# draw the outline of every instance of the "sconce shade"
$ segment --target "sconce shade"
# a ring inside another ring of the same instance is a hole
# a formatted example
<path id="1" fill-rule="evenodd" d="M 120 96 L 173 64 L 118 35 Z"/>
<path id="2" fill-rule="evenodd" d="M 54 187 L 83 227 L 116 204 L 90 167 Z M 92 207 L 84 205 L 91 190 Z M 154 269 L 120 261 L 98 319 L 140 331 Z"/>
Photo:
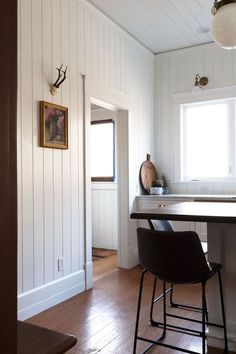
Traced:
<path id="1" fill-rule="evenodd" d="M 231 49 L 236 48 L 236 3 L 235 2 L 231 3 L 225 4 L 218 9 L 213 17 L 211 29 L 212 36 L 216 43 L 222 47 L 226 49 Z"/>

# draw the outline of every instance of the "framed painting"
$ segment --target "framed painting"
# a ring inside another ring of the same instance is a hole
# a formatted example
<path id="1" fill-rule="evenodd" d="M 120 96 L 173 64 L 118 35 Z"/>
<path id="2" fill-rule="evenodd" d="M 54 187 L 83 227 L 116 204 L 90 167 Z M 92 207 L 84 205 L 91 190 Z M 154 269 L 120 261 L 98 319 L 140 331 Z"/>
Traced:
<path id="1" fill-rule="evenodd" d="M 40 146 L 50 148 L 68 149 L 68 108 L 58 105 L 44 101 L 40 101 Z"/>

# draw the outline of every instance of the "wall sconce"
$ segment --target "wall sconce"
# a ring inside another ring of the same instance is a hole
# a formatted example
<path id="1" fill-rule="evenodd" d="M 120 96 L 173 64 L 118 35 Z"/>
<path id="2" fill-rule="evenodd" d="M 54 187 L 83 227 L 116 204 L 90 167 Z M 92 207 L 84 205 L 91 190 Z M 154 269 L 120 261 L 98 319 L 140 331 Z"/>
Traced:
<path id="1" fill-rule="evenodd" d="M 204 88 L 208 83 L 208 78 L 204 76 L 202 77 L 201 78 L 199 74 L 196 74 L 195 79 L 194 85 L 192 91 L 193 92 L 197 92 L 195 91 L 203 90 Z"/>
<path id="2" fill-rule="evenodd" d="M 235 22 L 236 14 L 236 0 L 215 0 L 211 12 L 214 17 L 213 18 L 211 28 L 211 33 L 213 38 L 217 44 L 226 49 L 231 49 L 236 48 L 236 20 Z"/>
<path id="3" fill-rule="evenodd" d="M 59 67 L 61 68 L 57 68 L 58 72 L 58 77 L 54 84 L 51 85 L 51 89 L 50 90 L 52 95 L 54 96 L 56 94 L 57 90 L 62 83 L 66 78 L 67 66 L 66 67 L 64 71 L 62 70 L 63 64 Z"/>

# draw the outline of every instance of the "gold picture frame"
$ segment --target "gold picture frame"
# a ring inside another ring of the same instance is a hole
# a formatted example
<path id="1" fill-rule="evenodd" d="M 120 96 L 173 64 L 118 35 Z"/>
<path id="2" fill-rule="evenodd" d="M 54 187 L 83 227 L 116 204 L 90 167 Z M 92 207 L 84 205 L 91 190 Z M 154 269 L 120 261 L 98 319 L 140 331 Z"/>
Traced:
<path id="1" fill-rule="evenodd" d="M 63 106 L 44 101 L 40 101 L 40 146 L 42 147 L 62 149 L 68 149 L 68 108 Z"/>

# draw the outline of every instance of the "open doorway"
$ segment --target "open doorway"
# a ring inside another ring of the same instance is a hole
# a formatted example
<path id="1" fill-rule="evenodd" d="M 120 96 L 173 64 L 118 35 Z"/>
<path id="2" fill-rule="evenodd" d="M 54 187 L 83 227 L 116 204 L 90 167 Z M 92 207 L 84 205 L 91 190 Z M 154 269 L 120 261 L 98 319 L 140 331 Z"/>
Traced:
<path id="1" fill-rule="evenodd" d="M 109 273 L 113 272 L 117 269 L 118 263 L 119 242 L 118 241 L 119 232 L 118 227 L 118 178 L 119 174 L 118 153 L 118 109 L 111 105 L 104 107 L 106 104 L 91 102 L 91 129 L 90 134 L 91 164 L 91 189 L 92 211 L 92 246 L 93 278 L 94 281 Z"/>
<path id="2" fill-rule="evenodd" d="M 84 216 L 85 240 L 84 246 L 85 256 L 84 262 L 85 276 L 85 281 L 86 289 L 93 288 L 93 273 L 92 250 L 93 239 L 92 234 L 92 193 L 91 170 L 91 103 L 109 110 L 116 111 L 117 116 L 116 127 L 116 140 L 117 138 L 116 156 L 117 172 L 116 170 L 117 190 L 117 225 L 118 237 L 117 258 L 116 267 L 129 268 L 135 255 L 136 250 L 129 246 L 129 241 L 135 234 L 135 229 L 130 221 L 129 214 L 130 207 L 129 202 L 129 125 L 131 104 L 129 96 L 122 94 L 115 90 L 108 89 L 89 79 L 83 76 L 84 98 L 84 140 L 85 144 L 84 165 L 84 208 L 85 212 Z"/>

